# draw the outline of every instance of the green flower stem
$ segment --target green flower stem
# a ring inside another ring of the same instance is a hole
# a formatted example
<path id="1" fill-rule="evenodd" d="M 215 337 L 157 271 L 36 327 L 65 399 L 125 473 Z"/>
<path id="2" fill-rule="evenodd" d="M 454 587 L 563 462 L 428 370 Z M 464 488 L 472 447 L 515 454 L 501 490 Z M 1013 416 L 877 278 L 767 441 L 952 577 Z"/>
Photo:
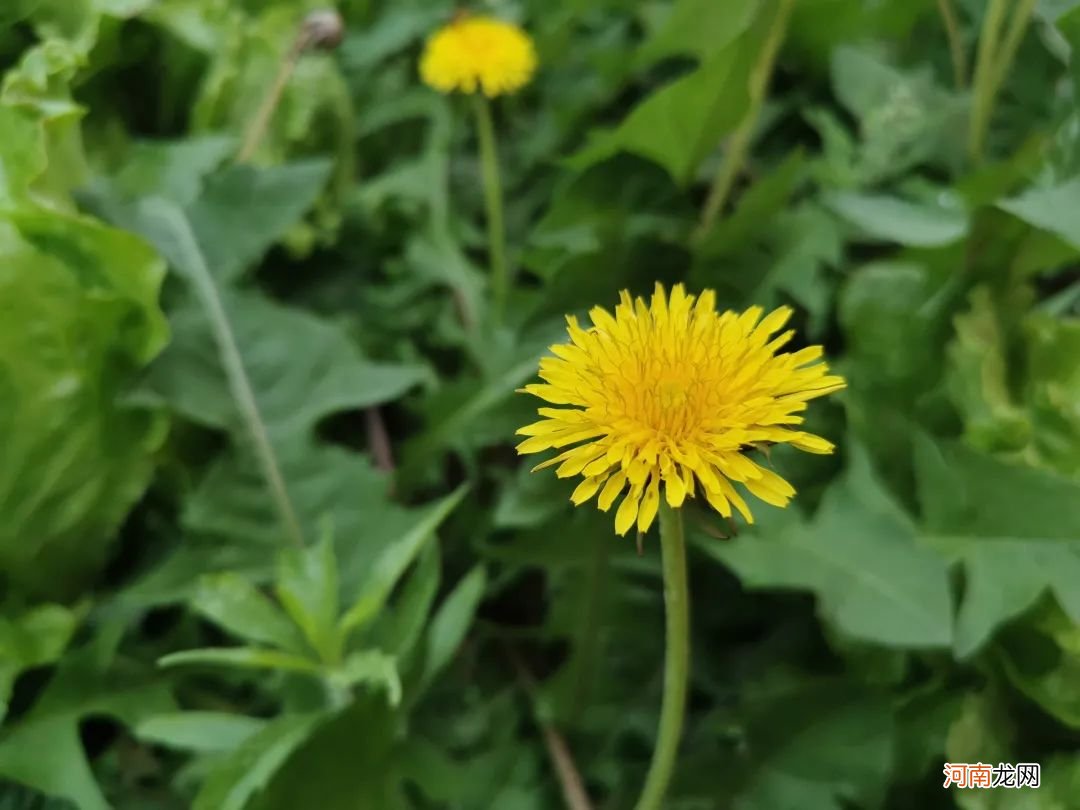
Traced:
<path id="1" fill-rule="evenodd" d="M 490 101 L 479 92 L 473 96 L 477 125 L 486 210 L 493 299 L 493 319 L 496 324 L 501 323 L 505 312 L 510 283 L 509 272 L 506 259 L 505 234 L 503 218 L 504 204 L 499 170 L 495 131 L 492 118 Z"/>
<path id="2" fill-rule="evenodd" d="M 221 296 L 189 224 L 185 218 L 177 216 L 171 223 L 179 238 L 177 248 L 185 256 L 189 276 L 210 322 L 231 395 L 248 430 L 256 459 L 265 482 L 274 501 L 287 536 L 298 547 L 305 546 L 303 532 L 287 490 L 286 484 L 252 387 Z"/>
<path id="3" fill-rule="evenodd" d="M 945 29 L 948 41 L 954 74 L 954 81 L 957 88 L 961 89 L 966 86 L 967 78 L 967 61 L 957 13 L 953 4 L 953 0 L 938 0 L 938 7 Z"/>
<path id="4" fill-rule="evenodd" d="M 751 139 L 762 110 L 779 51 L 785 37 L 795 0 L 779 0 L 779 4 L 749 80 L 749 107 L 731 137 L 705 203 L 696 235 L 700 239 L 710 230 L 717 217 L 722 211 L 737 178 L 745 163 Z"/>
<path id="5" fill-rule="evenodd" d="M 1006 78 L 1033 13 L 1037 0 L 1017 0 L 1006 33 L 1002 39 L 1002 29 L 1005 24 L 1009 0 L 990 0 L 980 34 L 973 83 L 973 97 L 969 129 L 968 150 L 973 161 L 981 160 L 985 143 L 986 135 L 1000 88 Z"/>
<path id="6" fill-rule="evenodd" d="M 666 645 L 663 700 L 657 743 L 637 810 L 660 810 L 676 762 L 685 711 L 689 674 L 690 647 L 689 636 L 689 614 L 685 543 L 682 513 L 661 501 L 659 514 L 662 552 L 666 619 Z"/>

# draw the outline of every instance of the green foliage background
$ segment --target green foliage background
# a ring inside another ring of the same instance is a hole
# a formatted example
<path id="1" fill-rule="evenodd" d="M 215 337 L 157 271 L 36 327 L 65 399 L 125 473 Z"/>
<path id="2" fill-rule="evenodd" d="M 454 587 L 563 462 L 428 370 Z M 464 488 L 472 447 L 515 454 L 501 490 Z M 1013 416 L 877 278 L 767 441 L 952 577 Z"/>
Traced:
<path id="1" fill-rule="evenodd" d="M 1040 0 L 998 91 L 980 160 L 966 147 L 976 91 L 956 84 L 940 4 L 931 0 L 797 0 L 766 97 L 755 97 L 756 66 L 781 0 L 492 0 L 475 8 L 523 23 L 536 41 L 542 68 L 529 88 L 496 104 L 514 284 L 506 325 L 490 324 L 479 163 L 466 99 L 441 97 L 418 83 L 416 63 L 424 38 L 455 10 L 442 0 L 341 0 L 346 33 L 340 48 L 303 54 L 252 163 L 234 157 L 306 14 L 321 5 L 300 0 L 5 0 L 0 26 L 0 807 L 48 810 L 547 809 L 564 805 L 553 752 L 564 745 L 596 808 L 632 807 L 649 759 L 660 703 L 664 615 L 656 538 L 616 539 L 608 516 L 569 506 L 570 483 L 519 465 L 512 436 L 536 405 L 515 393 L 563 331 L 562 317 L 663 282 L 715 288 L 724 307 L 793 304 L 802 340 L 822 343 L 850 388 L 811 409 L 811 429 L 838 442 L 833 458 L 774 451 L 769 459 L 800 491 L 787 511 L 755 504 L 761 525 L 731 529 L 690 505 L 693 660 L 690 714 L 668 806 L 676 810 L 1066 809 L 1080 807 L 1080 80 L 1080 8 L 1074 0 Z M 1039 791 L 943 791 L 943 762 L 1041 762 Z M 744 167 L 716 224 L 697 233 L 708 185 L 758 102 Z M 1001 0 L 955 0 L 958 43 L 972 64 L 986 15 Z M 222 364 L 223 337 L 248 375 L 257 432 Z M 280 479 L 289 506 L 266 485 L 267 470 Z"/>

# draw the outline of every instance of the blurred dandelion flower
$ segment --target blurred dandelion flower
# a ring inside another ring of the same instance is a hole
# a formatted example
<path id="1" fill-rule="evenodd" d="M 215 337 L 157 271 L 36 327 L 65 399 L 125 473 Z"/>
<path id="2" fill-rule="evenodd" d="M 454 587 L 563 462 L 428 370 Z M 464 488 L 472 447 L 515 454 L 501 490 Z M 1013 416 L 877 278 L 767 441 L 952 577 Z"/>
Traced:
<path id="1" fill-rule="evenodd" d="M 529 82 L 537 66 L 537 58 L 532 40 L 517 26 L 486 16 L 464 16 L 451 22 L 429 38 L 420 62 L 421 77 L 426 84 L 443 93 L 459 91 L 472 95 L 479 90 L 489 98 L 516 91 Z"/>
<path id="2" fill-rule="evenodd" d="M 539 408 L 542 419 L 517 431 L 528 438 L 516 447 L 521 454 L 574 446 L 534 469 L 557 465 L 558 477 L 585 476 L 571 496 L 577 506 L 599 493 L 598 507 L 606 512 L 622 491 L 629 488 L 616 513 L 615 531 L 622 536 L 635 524 L 644 533 L 657 515 L 662 487 L 668 506 L 676 508 L 699 491 L 712 507 L 728 518 L 734 506 L 751 524 L 754 517 L 733 484 L 737 483 L 766 503 L 785 507 L 795 491 L 785 479 L 747 457 L 746 452 L 759 442 L 785 443 L 812 453 L 831 453 L 834 445 L 822 438 L 796 429 L 809 400 L 845 388 L 844 378 L 829 374 L 819 345 L 788 353 L 776 353 L 793 337 L 793 329 L 772 338 L 791 316 L 791 309 L 783 306 L 762 318 L 762 308 L 716 313 L 714 291 L 706 290 L 696 299 L 677 284 L 668 296 L 658 283 L 649 304 L 622 291 L 614 316 L 599 306 L 589 311 L 593 326 L 583 329 L 573 316 L 567 318 L 571 342 L 550 347 L 555 356 L 541 359 L 539 375 L 545 382 L 520 389 L 562 408 Z"/>

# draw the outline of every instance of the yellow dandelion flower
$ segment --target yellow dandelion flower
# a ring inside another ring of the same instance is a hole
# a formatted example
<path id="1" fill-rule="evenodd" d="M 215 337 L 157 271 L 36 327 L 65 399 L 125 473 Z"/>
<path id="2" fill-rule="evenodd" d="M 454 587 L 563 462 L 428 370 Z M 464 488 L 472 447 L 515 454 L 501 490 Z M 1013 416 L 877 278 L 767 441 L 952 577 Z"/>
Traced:
<path id="1" fill-rule="evenodd" d="M 482 16 L 464 16 L 448 24 L 429 38 L 420 62 L 421 77 L 426 84 L 443 93 L 458 91 L 473 94 L 480 90 L 489 98 L 516 91 L 529 82 L 536 68 L 537 59 L 533 43 L 526 33 L 516 26 L 493 18 Z"/>
<path id="2" fill-rule="evenodd" d="M 584 476 L 570 498 L 578 506 L 598 495 L 598 507 L 606 512 L 624 489 L 628 489 L 616 513 L 615 531 L 622 536 L 635 524 L 644 533 L 655 519 L 661 494 L 674 509 L 699 493 L 719 513 L 730 518 L 733 506 L 752 524 L 753 516 L 734 483 L 773 506 L 786 506 L 795 491 L 784 478 L 750 459 L 746 453 L 758 442 L 785 443 L 812 453 L 832 453 L 832 443 L 799 429 L 808 400 L 845 388 L 844 378 L 829 374 L 819 345 L 788 353 L 776 353 L 793 337 L 793 329 L 772 338 L 788 320 L 792 309 L 783 306 L 764 317 L 760 306 L 741 313 L 715 311 L 716 294 L 708 289 L 695 298 L 677 284 L 669 297 L 658 283 L 649 304 L 622 291 L 614 316 L 601 306 L 591 309 L 592 328 L 582 328 L 573 316 L 567 318 L 570 342 L 550 347 L 554 356 L 541 359 L 539 375 L 545 382 L 520 389 L 561 408 L 540 407 L 541 420 L 517 431 L 528 438 L 516 447 L 521 454 L 571 447 L 535 469 L 557 465 L 558 477 Z"/>

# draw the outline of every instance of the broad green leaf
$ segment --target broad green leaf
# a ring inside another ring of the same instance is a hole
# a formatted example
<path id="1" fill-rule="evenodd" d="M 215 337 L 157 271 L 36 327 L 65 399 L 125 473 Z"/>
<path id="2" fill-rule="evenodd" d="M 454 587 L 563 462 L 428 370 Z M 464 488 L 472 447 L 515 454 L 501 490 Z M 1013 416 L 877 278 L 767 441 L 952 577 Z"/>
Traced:
<path id="1" fill-rule="evenodd" d="M 327 160 L 316 159 L 259 169 L 244 165 L 234 165 L 215 171 L 215 167 L 229 152 L 236 141 L 224 135 L 208 135 L 185 142 L 138 144 L 127 163 L 108 182 L 100 182 L 86 195 L 88 204 L 117 224 L 144 234 L 181 272 L 190 273 L 187 260 L 175 253 L 176 236 L 169 225 L 147 200 L 159 198 L 170 202 L 189 225 L 209 272 L 221 284 L 235 283 L 276 244 L 282 241 L 310 210 L 325 187 L 331 166 Z"/>
<path id="2" fill-rule="evenodd" d="M 190 604 L 194 610 L 231 634 L 245 641 L 270 645 L 282 651 L 303 655 L 308 650 L 297 628 L 272 600 L 245 578 L 235 573 L 226 572 L 201 578 Z"/>
<path id="3" fill-rule="evenodd" d="M 364 358 L 344 330 L 313 315 L 280 305 L 254 293 L 222 292 L 221 299 L 263 419 L 272 438 L 311 431 L 321 418 L 339 411 L 360 408 L 396 399 L 424 378 L 419 366 L 374 363 Z M 195 422 L 220 429 L 238 429 L 238 416 L 206 312 L 192 301 L 172 314 L 173 341 L 150 370 L 146 385 L 166 400 L 173 409 Z"/>
<path id="4" fill-rule="evenodd" d="M 895 492 L 911 498 L 911 438 L 913 427 L 931 406 L 945 366 L 945 357 L 941 348 L 952 336 L 951 310 L 959 301 L 960 281 L 950 264 L 948 277 L 930 267 L 911 261 L 875 262 L 856 269 L 839 292 L 838 313 L 845 337 L 846 354 L 839 368 L 850 384 L 844 395 L 850 428 L 874 457 L 882 476 Z"/>
<path id="5" fill-rule="evenodd" d="M 337 662 L 341 653 L 341 641 L 337 628 L 340 594 L 337 560 L 333 540 L 333 531 L 325 531 L 318 544 L 303 549 L 289 548 L 281 553 L 276 580 L 275 591 L 280 602 L 313 647 L 327 664 Z"/>
<path id="6" fill-rule="evenodd" d="M 319 665 L 311 659 L 275 650 L 246 647 L 234 647 L 230 648 L 212 648 L 185 650 L 168 654 L 158 659 L 159 666 L 168 667 L 191 665 L 201 665 L 220 666 L 244 669 L 266 669 L 319 675 L 322 671 Z"/>
<path id="7" fill-rule="evenodd" d="M 566 161 L 570 167 L 580 171 L 621 151 L 631 152 L 654 161 L 665 168 L 677 183 L 685 185 L 708 154 L 717 147 L 722 137 L 739 123 L 748 105 L 749 46 L 741 39 L 737 39 L 718 51 L 693 72 L 666 85 L 638 104 L 615 130 L 594 133 L 584 148 Z"/>
<path id="8" fill-rule="evenodd" d="M 341 448 L 305 440 L 278 442 L 277 447 L 283 475 L 305 536 L 316 537 L 327 522 L 333 526 L 343 605 L 351 605 L 389 547 L 416 530 L 418 523 L 426 521 L 431 513 L 424 507 L 404 507 L 390 500 L 387 475 L 376 470 L 365 456 Z M 244 453 L 231 453 L 214 465 L 185 503 L 183 523 L 188 533 L 201 539 L 202 556 L 210 571 L 239 566 L 268 577 L 273 571 L 273 558 L 286 541 L 257 465 Z M 178 576 L 197 562 L 189 556 Z M 221 553 L 220 544 L 228 544 L 233 551 L 232 555 Z"/>
<path id="9" fill-rule="evenodd" d="M 914 247 L 939 247 L 955 242 L 967 234 L 969 223 L 967 214 L 954 199 L 948 204 L 909 201 L 895 196 L 842 191 L 829 193 L 824 199 L 829 207 L 872 239 Z"/>
<path id="10" fill-rule="evenodd" d="M 100 202 L 102 195 L 126 199 L 153 196 L 161 196 L 182 206 L 189 206 L 196 202 L 202 192 L 204 179 L 227 159 L 235 147 L 234 139 L 226 136 L 209 135 L 173 141 L 140 141 L 132 144 L 125 156 L 125 161 L 122 167 L 108 179 L 108 188 L 90 196 L 90 202 Z"/>
<path id="11" fill-rule="evenodd" d="M 271 90 L 283 58 L 290 52 L 304 13 L 321 7 L 317 4 L 299 3 L 250 4 L 245 7 L 219 3 L 205 4 L 199 14 L 187 14 L 170 2 L 152 10 L 154 17 L 202 51 L 207 63 L 191 107 L 186 110 L 194 133 L 229 133 L 239 141 L 245 137 L 262 101 Z M 305 252 L 317 241 L 327 240 L 337 234 L 342 199 L 355 178 L 355 120 L 352 89 L 345 81 L 337 57 L 311 48 L 296 64 L 282 90 L 281 100 L 251 161 L 256 164 L 280 164 L 314 155 L 332 157 L 332 174 L 306 222 L 293 228 L 285 241 Z"/>
<path id="12" fill-rule="evenodd" d="M 923 437 L 916 446 L 920 497 L 927 531 L 936 545 L 963 562 L 967 583 L 957 619 L 955 641 L 957 655 L 964 657 L 973 653 L 985 643 L 999 626 L 1029 609 L 1041 594 L 1050 589 L 1069 616 L 1080 622 L 1080 484 L 1045 471 L 1004 462 L 960 445 L 936 445 Z"/>
<path id="13" fill-rule="evenodd" d="M 1075 249 L 1080 250 L 1080 225 L 1071 214 L 1080 202 L 1080 176 L 1056 186 L 1036 187 L 1028 190 L 1017 196 L 998 202 L 999 207 L 1031 225 L 1054 234 L 1066 241 Z"/>
<path id="14" fill-rule="evenodd" d="M 83 151 L 80 123 L 86 110 L 73 100 L 70 85 L 77 72 L 85 64 L 87 47 L 91 44 L 89 37 L 78 43 L 68 39 L 49 37 L 24 53 L 18 65 L 4 74 L 0 95 L 0 108 L 19 110 L 26 113 L 36 125 L 35 139 L 40 139 L 41 149 L 48 157 L 38 163 L 40 172 L 32 178 L 32 189 L 39 200 L 47 200 L 58 208 L 71 211 L 70 192 L 85 182 L 87 175 L 86 157 Z"/>
<path id="15" fill-rule="evenodd" d="M 915 530 L 909 519 L 877 483 L 865 454 L 855 449 L 854 459 L 842 479 L 828 490 L 814 521 L 805 527 L 796 526 L 780 530 L 775 537 L 741 537 L 722 543 L 707 543 L 702 547 L 734 571 L 751 588 L 800 588 L 814 592 L 824 618 L 848 636 L 890 646 L 932 648 L 950 645 L 952 637 L 952 611 L 944 558 L 916 544 Z"/>
<path id="16" fill-rule="evenodd" d="M 441 524 L 461 501 L 467 490 L 464 486 L 427 509 L 425 514 L 406 533 L 383 550 L 365 580 L 358 597 L 341 620 L 341 628 L 347 634 L 371 621 L 386 602 L 397 583 Z"/>
<path id="17" fill-rule="evenodd" d="M 188 209 L 188 215 L 212 272 L 225 283 L 232 280 L 261 259 L 268 249 L 280 240 L 311 208 L 327 183 L 331 167 L 328 160 L 313 160 L 258 170 L 247 166 L 234 166 L 208 177 L 201 195 Z"/>
<path id="18" fill-rule="evenodd" d="M 207 711 L 187 711 L 148 716 L 135 726 L 133 732 L 140 740 L 173 749 L 203 753 L 225 753 L 235 749 L 267 725 L 267 721 L 236 714 Z"/>
<path id="19" fill-rule="evenodd" d="M 877 806 L 884 794 L 892 767 L 894 744 L 894 720 L 888 703 L 879 697 L 863 693 L 849 683 L 810 683 L 778 695 L 767 693 L 766 700 L 751 704 L 749 726 L 750 744 L 756 758 L 733 806 L 739 810 L 842 810 L 850 800 L 862 806 Z"/>
<path id="20" fill-rule="evenodd" d="M 305 743 L 325 717 L 319 713 L 305 714 L 284 714 L 271 721 L 244 742 L 210 772 L 196 797 L 192 806 L 193 810 L 244 810 L 255 795 L 261 791 L 295 751 Z"/>
<path id="21" fill-rule="evenodd" d="M 831 52 L 831 77 L 836 98 L 857 119 L 860 139 L 853 157 L 852 176 L 846 184 L 864 186 L 898 175 L 922 163 L 930 162 L 951 167 L 959 164 L 963 154 L 967 108 L 964 100 L 950 94 L 936 84 L 929 66 L 922 62 L 915 70 L 902 70 L 891 64 L 885 48 L 844 43 Z"/>
<path id="22" fill-rule="evenodd" d="M 434 614 L 427 634 L 422 683 L 427 685 L 449 664 L 472 624 L 476 611 L 483 596 L 487 582 L 485 569 L 478 565 L 464 577 L 447 597 Z"/>
<path id="23" fill-rule="evenodd" d="M 348 708 L 312 732 L 308 738 L 277 771 L 266 787 L 251 803 L 250 810 L 292 810 L 303 807 L 317 807 L 323 810 L 404 810 L 413 806 L 404 796 L 398 756 L 398 719 L 381 696 L 362 697 Z M 229 810 L 229 806 L 208 804 L 205 810 Z M 194 810 L 204 810 L 198 803 Z"/>
<path id="24" fill-rule="evenodd" d="M 64 656 L 44 691 L 27 713 L 0 731 L 0 776 L 71 801 L 81 810 L 111 810 L 96 781 L 80 736 L 80 724 L 90 717 L 107 717 L 132 728 L 146 717 L 177 710 L 169 686 L 149 673 L 120 666 L 113 661 L 122 628 L 118 626 L 103 626 L 90 644 Z"/>
<path id="25" fill-rule="evenodd" d="M 53 662 L 61 656 L 77 628 L 80 618 L 79 614 L 59 605 L 47 604 L 32 608 L 16 616 L 0 616 L 0 722 L 6 715 L 14 681 L 21 671 Z"/>
<path id="26" fill-rule="evenodd" d="M 679 0 L 673 4 L 662 26 L 642 47 L 638 57 L 639 63 L 647 64 L 672 55 L 690 54 L 704 61 L 748 29 L 761 5 L 757 0 L 734 0 L 722 3 L 714 3 L 707 0 Z"/>
<path id="27" fill-rule="evenodd" d="M 166 425 L 162 413 L 124 401 L 142 366 L 154 357 L 166 340 L 165 323 L 156 301 L 164 269 L 148 248 L 135 238 L 88 218 L 23 204 L 0 213 L 8 225 L 0 232 L 0 401 L 0 444 L 5 450 L 0 475 L 0 562 L 13 586 L 42 594 L 70 595 L 89 580 L 102 564 L 112 535 L 151 479 L 153 454 L 163 441 Z M 0 138 L 0 159 L 6 149 Z"/>

